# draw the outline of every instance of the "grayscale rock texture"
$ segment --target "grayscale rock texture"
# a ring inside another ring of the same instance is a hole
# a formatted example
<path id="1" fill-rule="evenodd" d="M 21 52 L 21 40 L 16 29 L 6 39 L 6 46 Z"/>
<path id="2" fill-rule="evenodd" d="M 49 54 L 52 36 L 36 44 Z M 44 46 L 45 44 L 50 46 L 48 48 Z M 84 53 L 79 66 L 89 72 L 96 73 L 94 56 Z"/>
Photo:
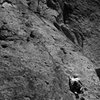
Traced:
<path id="1" fill-rule="evenodd" d="M 0 100 L 76 100 L 75 96 L 70 90 L 68 82 L 69 82 L 68 77 L 73 75 L 78 74 L 85 89 L 84 93 L 80 95 L 79 100 L 100 100 L 100 79 L 99 81 L 100 73 L 100 69 L 99 71 L 100 65 L 100 0 L 0 0 Z"/>

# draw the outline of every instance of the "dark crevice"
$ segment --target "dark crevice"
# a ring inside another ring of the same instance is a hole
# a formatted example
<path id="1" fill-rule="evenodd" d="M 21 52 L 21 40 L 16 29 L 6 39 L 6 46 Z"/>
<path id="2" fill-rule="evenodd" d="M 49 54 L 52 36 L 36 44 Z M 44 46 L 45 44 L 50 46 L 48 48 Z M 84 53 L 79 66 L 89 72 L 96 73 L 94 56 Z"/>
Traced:
<path id="1" fill-rule="evenodd" d="M 3 58 L 7 58 L 8 60 L 9 56 L 5 55 L 4 55 Z"/>
<path id="2" fill-rule="evenodd" d="M 26 41 L 29 42 L 30 41 L 30 37 L 27 37 Z"/>
<path id="3" fill-rule="evenodd" d="M 1 38 L 0 36 L 0 40 L 6 40 L 7 37 L 6 36 L 2 36 Z"/>
<path id="4" fill-rule="evenodd" d="M 66 52 L 64 48 L 59 48 L 64 52 L 62 53 L 66 54 Z"/>
<path id="5" fill-rule="evenodd" d="M 53 23 L 56 28 L 61 31 L 61 29 L 60 25 L 56 22 Z"/>
<path id="6" fill-rule="evenodd" d="M 71 13 L 72 15 L 73 10 L 71 5 L 69 4 L 64 3 L 63 12 L 63 20 L 65 24 L 67 19 L 68 21 L 70 18 Z"/>
<path id="7" fill-rule="evenodd" d="M 2 4 L 6 2 L 12 4 L 11 0 L 4 0 L 0 3 Z"/>
<path id="8" fill-rule="evenodd" d="M 61 27 L 61 28 L 63 32 L 66 36 L 68 38 L 74 43 L 75 43 L 75 39 L 74 38 L 66 27 L 62 26 Z"/>
<path id="9" fill-rule="evenodd" d="M 2 48 L 7 48 L 9 46 L 6 44 L 2 44 L 2 46 L 1 44 Z"/>
<path id="10" fill-rule="evenodd" d="M 30 8 L 31 3 L 32 2 L 28 2 L 27 4 Z"/>
<path id="11" fill-rule="evenodd" d="M 35 38 L 36 37 L 33 31 L 32 31 L 30 35 L 31 38 Z"/>

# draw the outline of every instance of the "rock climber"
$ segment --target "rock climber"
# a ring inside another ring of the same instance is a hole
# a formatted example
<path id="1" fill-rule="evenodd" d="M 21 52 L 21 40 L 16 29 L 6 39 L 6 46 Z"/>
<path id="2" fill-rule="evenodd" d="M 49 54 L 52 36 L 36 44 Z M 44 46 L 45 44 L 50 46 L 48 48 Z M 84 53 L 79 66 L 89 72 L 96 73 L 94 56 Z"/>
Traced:
<path id="1" fill-rule="evenodd" d="M 79 98 L 79 94 L 82 94 L 83 93 L 83 89 L 82 86 L 83 86 L 80 80 L 81 79 L 76 76 L 72 76 L 74 77 L 69 77 L 69 85 L 71 92 L 73 92 L 75 94 L 76 98 Z"/>

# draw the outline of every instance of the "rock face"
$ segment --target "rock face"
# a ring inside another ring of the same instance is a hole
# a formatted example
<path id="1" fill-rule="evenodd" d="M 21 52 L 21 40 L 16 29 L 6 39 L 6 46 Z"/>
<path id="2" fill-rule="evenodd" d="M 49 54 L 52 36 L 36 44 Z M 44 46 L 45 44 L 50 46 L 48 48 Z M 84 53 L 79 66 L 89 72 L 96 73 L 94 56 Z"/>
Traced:
<path id="1" fill-rule="evenodd" d="M 69 84 L 69 76 L 72 76 L 76 74 L 80 77 L 84 89 L 84 93 L 79 95 L 79 100 L 100 100 L 100 83 L 97 68 L 99 68 L 99 11 L 99 7 L 100 3 L 96 0 L 89 0 L 87 3 L 87 0 L 28 0 L 0 0 L 0 100 L 76 100 L 75 95 L 70 91 Z M 96 72 L 95 70 L 96 67 Z"/>

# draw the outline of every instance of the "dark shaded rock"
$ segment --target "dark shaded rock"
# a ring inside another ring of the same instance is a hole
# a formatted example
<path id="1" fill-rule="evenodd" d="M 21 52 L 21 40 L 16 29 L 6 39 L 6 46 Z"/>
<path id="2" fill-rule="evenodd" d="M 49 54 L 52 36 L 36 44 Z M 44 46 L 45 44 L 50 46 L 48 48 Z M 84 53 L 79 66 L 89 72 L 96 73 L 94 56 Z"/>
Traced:
<path id="1" fill-rule="evenodd" d="M 25 24 L 27 28 L 28 27 L 31 28 L 32 27 L 32 23 L 29 21 L 28 20 Z"/>
<path id="2" fill-rule="evenodd" d="M 8 26 L 6 25 L 4 25 L 0 27 L 0 40 L 7 40 L 8 37 L 12 37 L 12 33 Z"/>
<path id="3" fill-rule="evenodd" d="M 55 10 L 57 10 L 57 4 L 56 6 L 57 2 L 56 0 L 47 0 L 47 6 Z"/>
<path id="4" fill-rule="evenodd" d="M 39 4 L 39 0 L 28 0 L 27 4 L 29 9 L 33 11 L 33 12 L 37 12 L 37 9 Z"/>
<path id="5" fill-rule="evenodd" d="M 96 73 L 100 80 L 100 68 L 96 69 L 95 68 Z"/>

